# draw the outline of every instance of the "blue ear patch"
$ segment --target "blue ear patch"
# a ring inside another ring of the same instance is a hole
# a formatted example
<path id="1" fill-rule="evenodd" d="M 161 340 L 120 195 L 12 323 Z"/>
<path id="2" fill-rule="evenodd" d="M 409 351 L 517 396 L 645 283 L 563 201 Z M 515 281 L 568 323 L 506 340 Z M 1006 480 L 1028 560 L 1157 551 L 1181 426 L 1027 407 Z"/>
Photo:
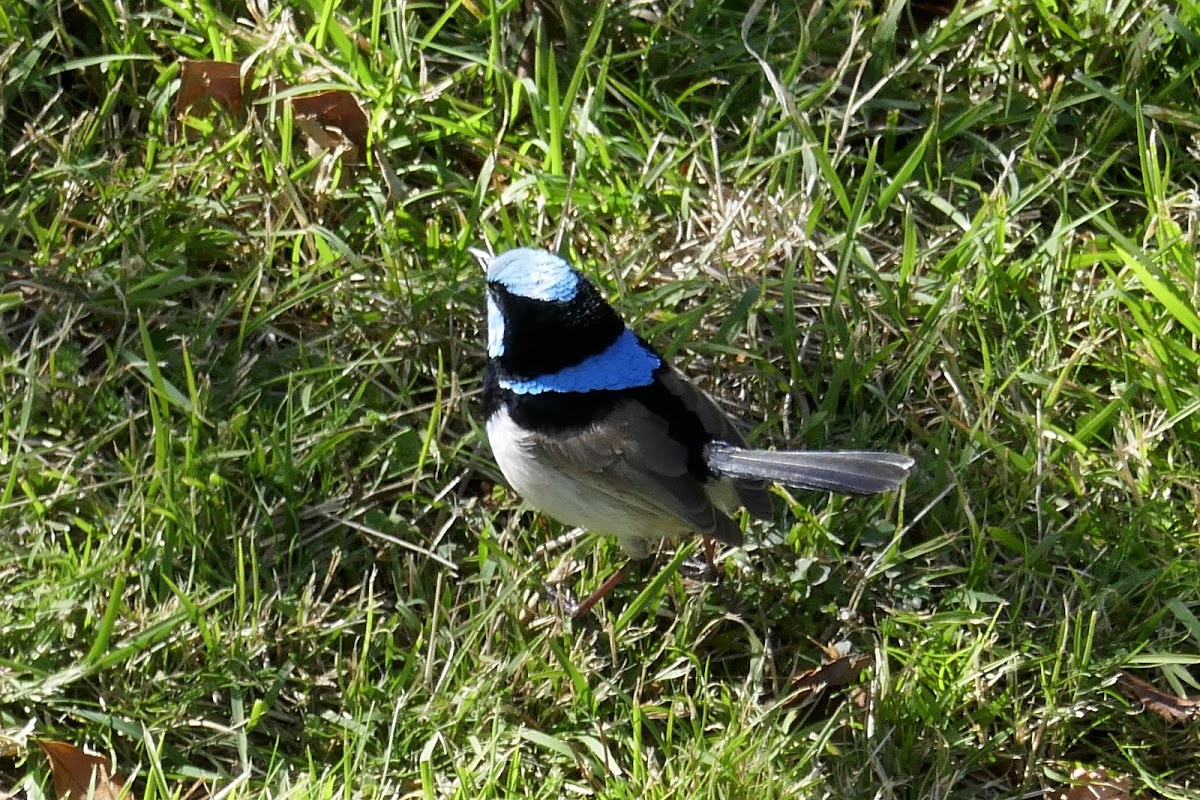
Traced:
<path id="1" fill-rule="evenodd" d="M 498 358 L 504 355 L 504 346 L 505 322 L 502 314 L 489 292 L 487 296 L 487 350 L 489 358 Z"/>
<path id="2" fill-rule="evenodd" d="M 662 360 L 627 327 L 609 348 L 578 363 L 555 372 L 526 379 L 501 378 L 500 386 L 517 394 L 531 395 L 549 392 L 583 392 L 603 390 L 619 390 L 648 385 L 653 382 L 655 372 L 662 364 Z"/>
<path id="3" fill-rule="evenodd" d="M 551 302 L 566 302 L 575 297 L 581 278 L 565 260 L 547 251 L 531 248 L 518 248 L 501 254 L 492 260 L 487 271 L 487 280 L 502 286 L 511 294 L 535 300 Z"/>

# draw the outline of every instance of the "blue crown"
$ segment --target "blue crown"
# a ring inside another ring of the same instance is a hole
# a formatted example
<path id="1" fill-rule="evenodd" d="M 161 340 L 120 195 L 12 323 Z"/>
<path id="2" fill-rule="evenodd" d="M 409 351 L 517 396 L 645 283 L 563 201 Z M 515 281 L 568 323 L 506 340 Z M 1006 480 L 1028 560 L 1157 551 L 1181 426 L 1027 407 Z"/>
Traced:
<path id="1" fill-rule="evenodd" d="M 581 278 L 564 259 L 546 251 L 529 248 L 519 248 L 505 252 L 492 260 L 487 269 L 487 281 L 501 286 L 511 294 L 535 300 L 550 302 L 568 302 L 576 296 Z"/>

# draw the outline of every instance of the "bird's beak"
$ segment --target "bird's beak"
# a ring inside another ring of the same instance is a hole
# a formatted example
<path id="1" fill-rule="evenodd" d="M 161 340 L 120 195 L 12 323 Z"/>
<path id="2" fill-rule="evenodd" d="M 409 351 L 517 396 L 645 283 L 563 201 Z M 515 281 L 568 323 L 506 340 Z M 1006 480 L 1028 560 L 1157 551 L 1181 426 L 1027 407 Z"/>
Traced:
<path id="1" fill-rule="evenodd" d="M 486 272 L 493 258 L 491 254 L 479 248 L 467 248 L 468 252 L 473 256 L 483 270 Z"/>

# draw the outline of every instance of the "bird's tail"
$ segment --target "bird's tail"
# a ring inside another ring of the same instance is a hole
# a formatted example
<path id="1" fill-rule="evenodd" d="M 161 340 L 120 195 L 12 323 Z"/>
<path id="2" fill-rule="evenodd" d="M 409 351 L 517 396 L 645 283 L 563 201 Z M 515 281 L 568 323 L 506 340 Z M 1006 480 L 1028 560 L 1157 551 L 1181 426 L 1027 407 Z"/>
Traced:
<path id="1" fill-rule="evenodd" d="M 746 449 L 714 441 L 705 448 L 706 463 L 715 473 L 737 480 L 765 480 L 793 487 L 858 495 L 874 494 L 898 488 L 910 474 L 914 461 L 906 455 L 868 451 L 777 451 Z"/>

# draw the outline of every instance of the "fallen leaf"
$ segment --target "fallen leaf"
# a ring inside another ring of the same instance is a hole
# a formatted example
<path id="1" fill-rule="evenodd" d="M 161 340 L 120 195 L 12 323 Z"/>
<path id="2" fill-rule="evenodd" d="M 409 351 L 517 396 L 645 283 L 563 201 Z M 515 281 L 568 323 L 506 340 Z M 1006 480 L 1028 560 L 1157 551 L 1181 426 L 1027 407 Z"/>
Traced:
<path id="1" fill-rule="evenodd" d="M 290 101 L 296 125 L 312 143 L 323 149 L 340 153 L 347 163 L 362 164 L 366 153 L 369 125 L 369 119 L 352 93 L 342 90 L 330 90 L 292 97 Z M 255 73 L 236 62 L 181 59 L 180 87 L 176 96 L 176 114 L 179 119 L 209 117 L 220 110 L 240 119 L 261 92 L 253 89 Z M 380 160 L 390 193 L 398 194 L 401 188 L 399 179 L 382 158 L 381 152 L 376 147 L 376 158 Z M 266 76 L 273 93 L 286 88 L 281 82 Z"/>
<path id="2" fill-rule="evenodd" d="M 55 794 L 58 800 L 94 798 L 94 800 L 115 800 L 121 796 L 125 779 L 113 771 L 111 763 L 107 758 L 87 753 L 72 744 L 45 740 L 35 740 L 48 757 Z"/>
<path id="3" fill-rule="evenodd" d="M 176 116 L 181 117 L 188 114 L 199 117 L 210 116 L 218 107 L 233 116 L 240 117 L 245 105 L 244 97 L 251 83 L 252 74 L 242 75 L 242 65 L 235 62 L 185 59 L 181 61 L 180 87 L 176 97 Z"/>
<path id="4" fill-rule="evenodd" d="M 1046 800 L 1130 800 L 1130 778 L 1124 775 L 1112 776 L 1103 768 L 1093 770 L 1077 768 L 1070 773 L 1071 787 L 1064 789 L 1051 789 L 1046 792 Z"/>
<path id="5" fill-rule="evenodd" d="M 790 694 L 783 704 L 783 708 L 793 708 L 810 701 L 826 690 L 847 685 L 856 679 L 871 662 L 870 657 L 851 654 L 833 660 L 814 668 L 802 671 L 792 678 L 790 689 Z"/>
<path id="6" fill-rule="evenodd" d="M 1200 717 L 1200 701 L 1183 698 L 1161 690 L 1149 683 L 1123 671 L 1117 671 L 1116 688 L 1125 696 L 1143 704 L 1145 708 L 1169 722 L 1178 723 L 1192 721 Z"/>
<path id="7" fill-rule="evenodd" d="M 292 97 L 291 102 L 296 123 L 309 138 L 327 150 L 343 150 L 349 162 L 361 162 L 366 146 L 369 125 L 367 117 L 352 94 L 343 90 L 331 90 L 315 94 Z"/>

